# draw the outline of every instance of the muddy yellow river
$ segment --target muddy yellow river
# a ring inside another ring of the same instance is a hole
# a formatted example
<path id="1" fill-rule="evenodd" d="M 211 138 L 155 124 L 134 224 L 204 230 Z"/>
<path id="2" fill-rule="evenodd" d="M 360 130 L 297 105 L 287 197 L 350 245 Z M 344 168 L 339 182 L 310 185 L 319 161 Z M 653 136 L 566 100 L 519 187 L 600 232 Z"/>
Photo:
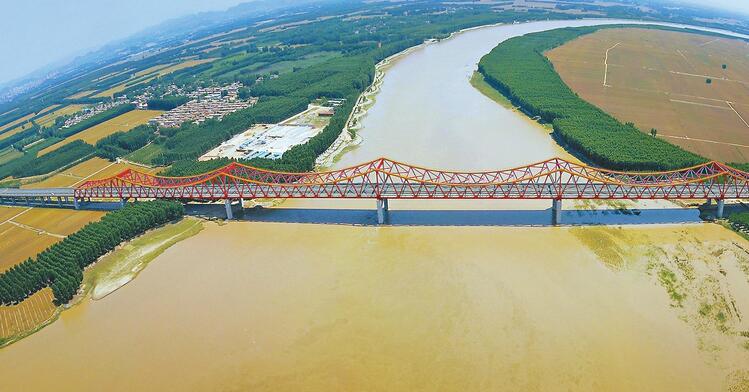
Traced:
<path id="1" fill-rule="evenodd" d="M 412 391 L 416 390 L 629 391 L 721 391 L 748 387 L 749 323 L 749 242 L 717 224 L 532 227 L 475 224 L 498 206 L 535 216 L 549 207 L 546 202 L 463 203 L 391 202 L 394 212 L 471 208 L 475 213 L 444 218 L 425 217 L 440 224 L 377 226 L 345 224 L 347 214 L 332 213 L 319 218 L 333 224 L 279 222 L 314 220 L 300 210 L 343 206 L 352 210 L 373 209 L 373 202 L 286 202 L 278 208 L 301 209 L 276 222 L 206 222 L 202 232 L 175 245 L 153 260 L 130 284 L 99 300 L 84 299 L 40 332 L 0 350 L 0 390 L 155 390 Z M 580 21 L 500 26 L 470 31 L 438 44 L 429 45 L 401 58 L 388 70 L 377 101 L 363 121 L 362 143 L 346 153 L 336 165 L 344 166 L 384 155 L 420 165 L 468 170 L 506 167 L 566 154 L 550 139 L 547 130 L 486 98 L 468 83 L 478 59 L 503 39 L 532 31 L 589 23 Z M 686 212 L 684 222 L 695 222 L 693 212 Z"/>

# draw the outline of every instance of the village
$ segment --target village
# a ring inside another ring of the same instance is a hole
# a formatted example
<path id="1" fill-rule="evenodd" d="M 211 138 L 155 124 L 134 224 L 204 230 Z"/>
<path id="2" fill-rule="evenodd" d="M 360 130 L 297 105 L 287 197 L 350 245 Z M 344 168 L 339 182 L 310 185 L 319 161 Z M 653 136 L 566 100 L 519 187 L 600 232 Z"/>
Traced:
<path id="1" fill-rule="evenodd" d="M 178 127 L 186 122 L 192 122 L 198 124 L 208 119 L 221 119 L 226 115 L 254 105 L 258 99 L 252 96 L 245 100 L 239 98 L 239 90 L 244 86 L 240 83 L 236 82 L 225 86 L 212 86 L 199 88 L 193 91 L 186 92 L 182 89 L 171 84 L 167 89 L 167 93 L 161 96 L 183 96 L 189 98 L 188 102 L 164 113 L 149 122 L 153 124 L 157 124 L 161 127 Z M 145 103 L 148 107 L 149 91 L 135 98 L 134 102 L 139 108 Z"/>
<path id="2" fill-rule="evenodd" d="M 99 103 L 93 106 L 85 107 L 81 111 L 66 119 L 61 128 L 69 128 L 85 120 L 105 111 L 124 104 L 128 103 L 127 97 L 123 96 L 111 101 Z"/>

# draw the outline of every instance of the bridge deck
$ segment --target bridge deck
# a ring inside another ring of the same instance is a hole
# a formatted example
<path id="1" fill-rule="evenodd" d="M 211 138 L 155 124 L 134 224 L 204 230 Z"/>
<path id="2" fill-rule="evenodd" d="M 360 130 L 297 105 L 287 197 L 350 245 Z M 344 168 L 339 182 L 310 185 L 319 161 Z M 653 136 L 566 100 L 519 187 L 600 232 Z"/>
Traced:
<path id="1" fill-rule="evenodd" d="M 341 199 L 353 198 L 422 199 L 705 199 L 709 198 L 732 199 L 749 197 L 749 189 L 745 185 L 697 184 L 688 184 L 677 187 L 652 187 L 599 184 L 588 184 L 584 186 L 562 185 L 551 183 L 522 183 L 507 185 L 478 186 L 411 184 L 406 183 L 391 184 L 351 183 L 344 185 L 258 185 L 252 184 L 230 185 L 200 185 L 182 188 L 118 187 L 101 187 L 89 189 L 76 194 L 80 197 L 107 198 L 129 198 L 190 199 L 213 200 L 247 198 L 318 198 Z"/>
<path id="2" fill-rule="evenodd" d="M 75 189 L 71 188 L 51 188 L 29 189 L 7 188 L 0 188 L 0 198 L 5 197 L 73 197 L 74 195 Z"/>

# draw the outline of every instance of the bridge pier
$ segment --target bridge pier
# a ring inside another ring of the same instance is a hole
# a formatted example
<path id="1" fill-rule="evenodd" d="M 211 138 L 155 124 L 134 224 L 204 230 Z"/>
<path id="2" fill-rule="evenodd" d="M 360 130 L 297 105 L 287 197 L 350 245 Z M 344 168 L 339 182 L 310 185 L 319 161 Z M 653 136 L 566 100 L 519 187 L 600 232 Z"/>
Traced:
<path id="1" fill-rule="evenodd" d="M 724 199 L 718 199 L 717 201 L 716 218 L 721 219 L 723 218 L 724 214 Z"/>
<path id="2" fill-rule="evenodd" d="M 234 219 L 233 212 L 231 204 L 231 199 L 225 199 L 225 205 L 227 220 L 232 220 Z"/>
<path id="3" fill-rule="evenodd" d="M 377 216 L 378 224 L 384 224 L 385 222 L 386 216 L 388 209 L 388 199 L 380 198 L 379 197 L 376 201 L 377 205 Z"/>
<path id="4" fill-rule="evenodd" d="M 553 225 L 557 225 L 561 224 L 562 220 L 561 216 L 562 208 L 562 200 L 560 199 L 553 199 L 552 202 L 552 223 Z"/>

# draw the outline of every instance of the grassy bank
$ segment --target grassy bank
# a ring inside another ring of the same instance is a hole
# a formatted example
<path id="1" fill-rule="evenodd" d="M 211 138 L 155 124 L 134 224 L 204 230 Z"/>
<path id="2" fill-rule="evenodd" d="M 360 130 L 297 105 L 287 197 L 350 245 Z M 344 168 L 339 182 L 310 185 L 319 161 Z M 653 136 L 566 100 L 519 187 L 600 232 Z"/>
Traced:
<path id="1" fill-rule="evenodd" d="M 100 299 L 120 288 L 132 280 L 153 260 L 174 244 L 199 233 L 203 228 L 203 220 L 187 217 L 178 222 L 169 224 L 150 231 L 139 237 L 122 245 L 110 253 L 101 258 L 93 267 L 86 271 L 83 283 L 84 290 L 89 293 L 94 300 Z"/>
<path id="2" fill-rule="evenodd" d="M 485 77 L 479 72 L 474 72 L 470 80 L 471 85 L 480 92 L 488 98 L 506 108 L 513 108 L 515 107 L 510 100 L 496 89 L 486 82 Z"/>

